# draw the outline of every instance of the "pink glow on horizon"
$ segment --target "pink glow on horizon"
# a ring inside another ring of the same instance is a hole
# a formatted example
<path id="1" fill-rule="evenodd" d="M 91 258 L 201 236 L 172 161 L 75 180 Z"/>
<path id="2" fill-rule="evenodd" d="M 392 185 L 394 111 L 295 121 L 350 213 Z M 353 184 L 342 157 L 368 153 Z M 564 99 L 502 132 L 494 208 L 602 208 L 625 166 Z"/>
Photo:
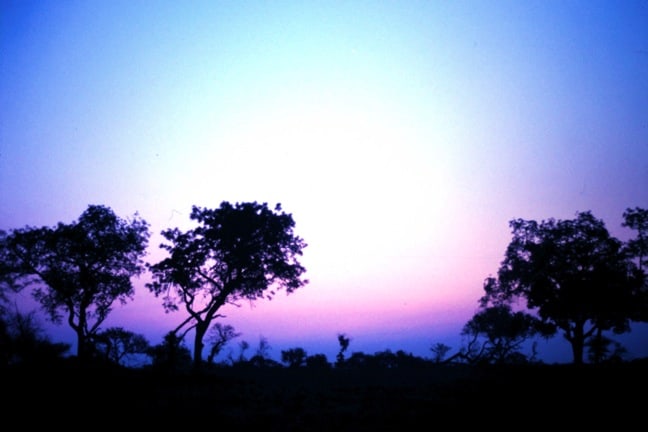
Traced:
<path id="1" fill-rule="evenodd" d="M 626 236 L 619 222 L 625 208 L 648 205 L 647 67 L 648 9 L 640 2 L 372 2 L 286 2 L 270 5 L 243 0 L 235 2 L 198 2 L 189 7 L 173 2 L 71 2 L 3 2 L 0 6 L 0 193 L 0 229 L 51 225 L 76 220 L 89 204 L 105 204 L 125 218 L 137 212 L 152 226 L 148 263 L 162 259 L 160 231 L 170 228 L 189 229 L 191 205 L 216 208 L 221 201 L 278 203 L 295 218 L 297 232 L 308 244 L 302 260 L 311 283 L 289 296 L 280 291 L 274 300 L 226 308 L 227 319 L 252 344 L 260 334 L 284 344 L 311 339 L 336 346 L 335 333 L 347 331 L 358 345 L 376 339 L 371 348 L 418 339 L 419 352 L 426 352 L 435 332 L 457 336 L 478 305 L 484 279 L 496 272 L 510 238 L 510 219 L 572 218 L 576 211 L 590 210 L 605 221 L 612 235 Z M 145 334 L 154 345 L 185 318 L 182 312 L 165 315 L 161 301 L 145 289 L 146 276 L 135 281 L 136 299 L 123 307 L 117 305 L 107 324 Z M 62 325 L 52 334 L 68 340 L 71 332 Z"/>

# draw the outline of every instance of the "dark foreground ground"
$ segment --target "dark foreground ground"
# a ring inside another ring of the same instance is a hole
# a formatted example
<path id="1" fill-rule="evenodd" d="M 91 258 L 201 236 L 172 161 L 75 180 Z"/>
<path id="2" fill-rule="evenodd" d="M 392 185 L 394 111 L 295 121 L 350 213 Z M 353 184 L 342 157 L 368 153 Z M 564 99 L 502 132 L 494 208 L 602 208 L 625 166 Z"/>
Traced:
<path id="1" fill-rule="evenodd" d="M 648 359 L 613 365 L 539 365 L 492 367 L 472 367 L 464 365 L 437 365 L 412 369 L 322 370 L 275 368 L 225 368 L 203 374 L 167 374 L 141 369 L 81 369 L 68 366 L 52 368 L 22 368 L 2 370 L 3 418 L 16 429 L 53 428 L 65 427 L 74 430 L 156 428 L 160 426 L 222 430 L 302 431 L 449 430 L 471 427 L 505 430 L 561 429 L 566 427 L 623 430 L 643 429 L 648 421 Z"/>

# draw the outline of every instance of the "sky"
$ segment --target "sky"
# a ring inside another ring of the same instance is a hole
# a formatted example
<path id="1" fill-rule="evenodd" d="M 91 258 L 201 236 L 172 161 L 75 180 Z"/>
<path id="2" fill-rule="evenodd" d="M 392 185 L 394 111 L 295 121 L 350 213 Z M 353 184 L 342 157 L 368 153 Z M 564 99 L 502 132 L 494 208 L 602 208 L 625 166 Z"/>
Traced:
<path id="1" fill-rule="evenodd" d="M 631 233 L 620 226 L 625 208 L 648 206 L 648 1 L 188 1 L 1 1 L 0 7 L 0 230 L 74 222 L 90 204 L 106 205 L 123 219 L 138 214 L 152 226 L 147 261 L 153 263 L 165 257 L 158 247 L 164 228 L 191 228 L 191 206 L 217 208 L 222 201 L 279 203 L 296 221 L 295 231 L 308 245 L 301 260 L 310 283 L 292 294 L 225 309 L 225 321 L 243 335 L 229 346 L 234 353 L 241 339 L 250 343 L 250 355 L 263 337 L 277 359 L 285 348 L 302 347 L 310 354 L 325 353 L 331 361 L 339 349 L 337 334 L 350 336 L 349 352 L 403 351 L 430 358 L 432 344 L 445 343 L 455 351 L 461 347 L 460 330 L 477 310 L 485 278 L 496 273 L 511 237 L 510 219 L 569 219 L 589 209 L 621 240 Z M 117 305 L 105 326 L 118 326 L 145 335 L 153 345 L 185 318 L 179 313 L 165 315 L 161 301 L 146 290 L 147 275 L 133 281 L 137 297 L 125 306 Z M 638 326 L 621 339 L 632 356 L 648 356 L 648 327 Z M 540 355 L 548 362 L 571 361 L 569 345 L 559 337 L 550 343 L 539 342 Z M 72 332 L 64 326 L 53 328 L 53 339 L 74 342 Z"/>

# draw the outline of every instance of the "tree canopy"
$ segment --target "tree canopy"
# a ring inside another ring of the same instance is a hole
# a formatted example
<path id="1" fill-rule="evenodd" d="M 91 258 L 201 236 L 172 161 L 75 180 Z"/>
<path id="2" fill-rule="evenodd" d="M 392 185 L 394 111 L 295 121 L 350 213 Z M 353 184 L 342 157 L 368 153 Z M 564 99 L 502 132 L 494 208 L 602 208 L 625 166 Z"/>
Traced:
<path id="1" fill-rule="evenodd" d="M 533 360 L 521 352 L 525 342 L 536 335 L 551 335 L 555 330 L 550 326 L 546 326 L 536 317 L 522 311 L 513 311 L 509 304 L 498 304 L 498 305 L 482 307 L 463 327 L 461 334 L 470 338 L 467 347 L 457 356 L 470 363 L 494 363 L 498 364 L 522 362 Z M 478 341 L 481 337 L 483 342 Z"/>
<path id="2" fill-rule="evenodd" d="M 232 204 L 228 202 L 222 202 L 219 208 L 212 209 L 193 206 L 190 218 L 197 222 L 198 226 L 190 230 L 168 229 L 161 233 L 168 242 L 159 246 L 168 252 L 168 257 L 149 267 L 154 281 L 146 285 L 156 296 L 163 296 L 163 306 L 167 312 L 178 310 L 181 305 L 189 316 L 176 328 L 175 332 L 195 330 L 193 359 L 195 367 L 202 363 L 203 339 L 213 319 L 220 317 L 219 310 L 226 304 L 234 304 L 241 300 L 255 301 L 261 298 L 271 299 L 278 289 L 284 289 L 289 294 L 309 282 L 301 277 L 306 270 L 298 260 L 307 244 L 293 232 L 295 224 L 291 214 L 283 212 L 279 204 L 272 210 L 265 203 L 249 202 Z"/>
<path id="3" fill-rule="evenodd" d="M 507 248 L 496 278 L 492 278 L 491 283 L 485 285 L 486 294 L 481 301 L 502 304 L 522 298 L 530 310 L 537 312 L 539 318 L 561 330 L 566 340 L 571 344 L 574 363 L 582 363 L 584 347 L 588 339 L 602 331 L 612 330 L 617 333 L 629 331 L 629 323 L 636 311 L 636 302 L 640 294 L 643 278 L 620 240 L 610 235 L 602 220 L 595 218 L 590 211 L 576 213 L 576 218 L 569 220 L 550 219 L 539 222 L 532 220 L 515 219 L 511 221 L 512 239 Z"/>
<path id="4" fill-rule="evenodd" d="M 623 214 L 624 221 L 623 221 L 622 225 L 636 231 L 637 237 L 629 240 L 626 245 L 628 252 L 632 257 L 637 259 L 639 270 L 643 271 L 645 260 L 648 255 L 648 209 L 644 209 L 637 207 L 633 208 L 628 208 Z"/>
<path id="5" fill-rule="evenodd" d="M 134 290 L 131 279 L 146 270 L 143 258 L 149 238 L 148 223 L 136 215 L 130 220 L 121 219 L 108 207 L 100 205 L 89 205 L 78 220 L 69 224 L 59 223 L 54 227 L 27 227 L 4 232 L 0 235 L 1 279 L 3 285 L 18 291 L 27 288 L 32 289 L 33 296 L 41 305 L 53 322 L 58 324 L 65 320 L 77 335 L 77 356 L 85 358 L 90 348 L 92 340 L 111 311 L 116 300 L 124 303 L 133 298 Z"/>

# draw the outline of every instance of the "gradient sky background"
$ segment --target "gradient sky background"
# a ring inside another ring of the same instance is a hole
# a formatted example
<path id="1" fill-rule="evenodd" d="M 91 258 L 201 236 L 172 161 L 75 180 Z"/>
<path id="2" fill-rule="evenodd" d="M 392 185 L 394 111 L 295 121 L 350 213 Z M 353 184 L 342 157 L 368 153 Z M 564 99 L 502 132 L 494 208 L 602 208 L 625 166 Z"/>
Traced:
<path id="1" fill-rule="evenodd" d="M 308 244 L 302 260 L 311 283 L 294 294 L 226 310 L 227 319 L 250 345 L 251 355 L 262 336 L 268 340 L 274 359 L 286 348 L 303 347 L 309 354 L 324 353 L 334 361 L 338 332 L 351 337 L 349 352 L 404 351 L 431 358 L 430 347 L 438 341 L 459 349 L 461 328 L 476 312 L 484 278 L 496 272 L 511 237 L 508 222 L 512 219 L 573 218 L 577 211 L 591 210 L 622 240 L 630 233 L 620 226 L 624 209 L 648 204 L 648 1 L 203 1 L 89 1 L 2 1 L 0 13 L 0 229 L 71 223 L 91 204 L 108 205 L 122 218 L 138 213 L 152 225 L 148 262 L 161 260 L 159 231 L 171 227 L 189 228 L 190 206 L 217 207 L 223 200 L 280 203 L 296 220 L 296 231 Z M 146 336 L 154 345 L 185 316 L 164 313 L 161 302 L 143 287 L 148 278 L 135 279 L 137 299 L 123 308 L 118 306 L 106 325 L 119 325 Z M 648 356 L 648 330 L 638 326 L 621 340 L 633 356 Z M 540 355 L 548 361 L 571 361 L 569 346 L 559 337 L 551 344 L 539 343 Z M 55 340 L 74 341 L 71 331 L 64 325 L 53 333 Z"/>

